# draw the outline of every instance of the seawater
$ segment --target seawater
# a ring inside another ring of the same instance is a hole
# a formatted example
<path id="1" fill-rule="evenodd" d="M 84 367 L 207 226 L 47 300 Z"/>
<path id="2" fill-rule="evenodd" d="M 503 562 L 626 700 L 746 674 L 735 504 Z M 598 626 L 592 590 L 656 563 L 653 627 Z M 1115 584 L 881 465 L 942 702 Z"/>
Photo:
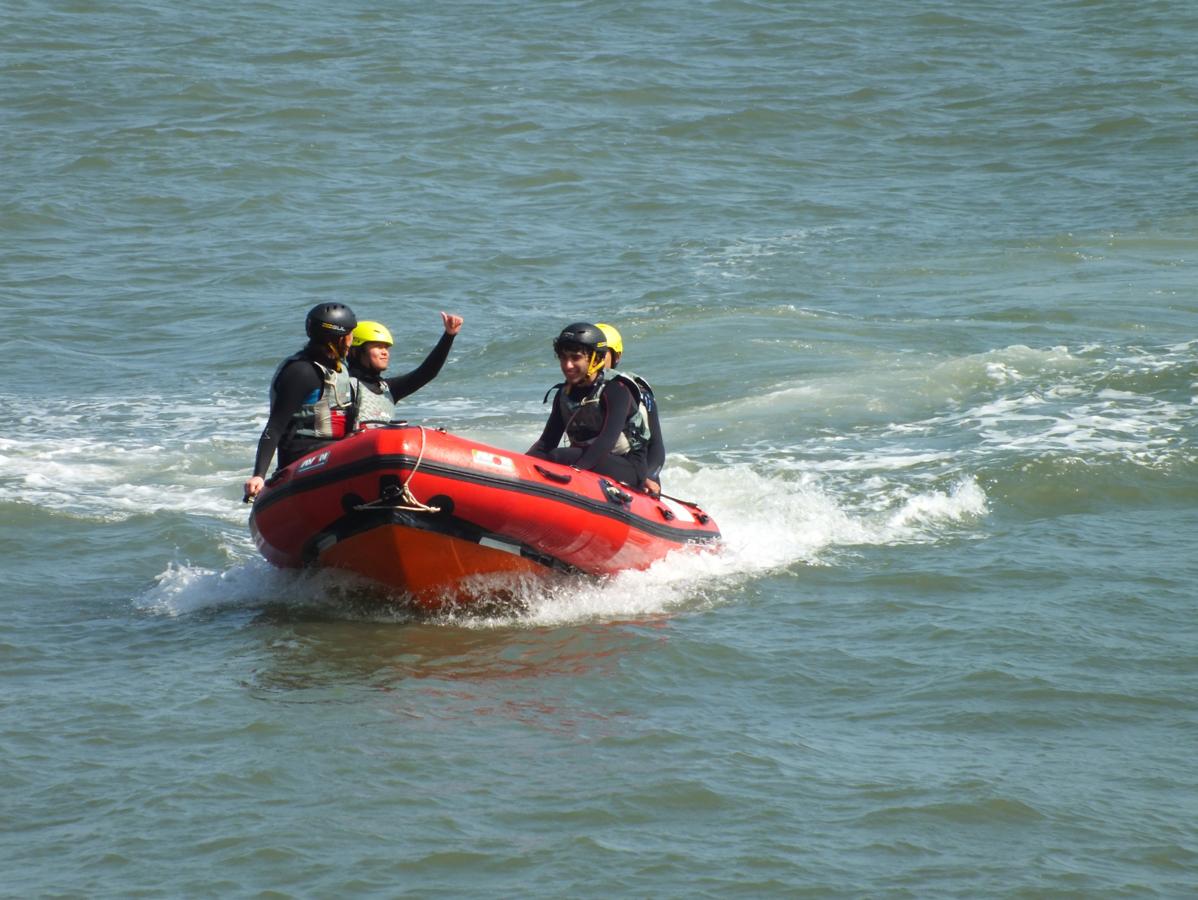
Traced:
<path id="1" fill-rule="evenodd" d="M 0 416 L 0 543 L 4 584 L 0 650 L 0 893 L 11 897 L 339 896 L 1189 896 L 1198 891 L 1198 629 L 1195 624 L 1198 205 L 1192 3 L 1107 1 L 916 6 L 846 2 L 456 3 L 124 4 L 13 2 L 0 9 Z M 704 504 L 723 526 L 724 546 L 606 581 L 529 586 L 520 609 L 419 620 L 342 574 L 274 571 L 254 553 L 241 500 L 276 362 L 299 346 L 307 307 L 336 298 L 396 332 L 395 372 L 414 367 L 437 339 L 441 308 L 467 321 L 442 376 L 404 403 L 403 416 L 519 451 L 540 432 L 543 390 L 558 379 L 548 342 L 569 321 L 601 318 L 623 330 L 627 365 L 656 385 L 667 436 L 666 491 Z"/>

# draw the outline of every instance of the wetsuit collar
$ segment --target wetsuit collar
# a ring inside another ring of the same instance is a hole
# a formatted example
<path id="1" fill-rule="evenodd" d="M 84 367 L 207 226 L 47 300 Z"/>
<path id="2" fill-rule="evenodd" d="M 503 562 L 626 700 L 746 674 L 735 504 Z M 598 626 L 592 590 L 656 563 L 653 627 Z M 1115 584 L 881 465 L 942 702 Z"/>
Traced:
<path id="1" fill-rule="evenodd" d="M 355 362 L 349 363 L 349 374 L 360 381 L 375 384 L 381 384 L 383 381 L 382 375 L 364 367 Z"/>

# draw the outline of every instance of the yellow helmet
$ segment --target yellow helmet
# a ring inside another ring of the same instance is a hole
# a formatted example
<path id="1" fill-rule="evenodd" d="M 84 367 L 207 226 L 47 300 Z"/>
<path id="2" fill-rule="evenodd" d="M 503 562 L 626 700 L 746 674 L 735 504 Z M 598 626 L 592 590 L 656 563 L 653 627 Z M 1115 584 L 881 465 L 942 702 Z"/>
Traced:
<path id="1" fill-rule="evenodd" d="M 353 330 L 352 346 L 357 347 L 370 342 L 377 342 L 391 346 L 394 342 L 390 331 L 381 323 L 374 321 L 361 321 Z"/>
<path id="2" fill-rule="evenodd" d="M 623 351 L 622 338 L 618 330 L 614 327 L 610 325 L 602 323 L 596 323 L 596 327 L 604 334 L 607 340 L 607 348 L 617 355 L 621 355 Z"/>

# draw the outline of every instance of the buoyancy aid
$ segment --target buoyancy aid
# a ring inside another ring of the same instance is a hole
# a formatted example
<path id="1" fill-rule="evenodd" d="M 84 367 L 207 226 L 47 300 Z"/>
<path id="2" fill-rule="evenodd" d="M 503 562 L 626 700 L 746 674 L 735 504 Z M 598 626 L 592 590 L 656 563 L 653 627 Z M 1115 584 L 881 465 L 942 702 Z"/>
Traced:
<path id="1" fill-rule="evenodd" d="M 396 406 L 389 386 L 384 380 L 370 381 L 359 378 L 355 404 L 355 427 L 360 427 L 365 423 L 389 422 L 393 419 Z"/>
<path id="2" fill-rule="evenodd" d="M 272 381 L 271 400 L 273 405 L 275 392 L 275 381 L 284 368 L 292 362 L 305 362 L 316 367 L 322 378 L 322 387 L 307 398 L 290 420 L 290 434 L 295 437 L 307 438 L 334 439 L 344 437 L 346 433 L 347 415 L 353 408 L 355 388 L 344 361 L 336 368 L 315 359 L 304 349 L 284 360 L 279 366 Z"/>
<path id="3" fill-rule="evenodd" d="M 600 398 L 609 381 L 602 372 L 585 396 L 575 400 L 564 383 L 556 386 L 557 394 L 555 401 L 565 424 L 565 431 L 571 445 L 576 447 L 589 445 L 602 430 L 604 415 L 600 405 Z M 644 379 L 632 373 L 611 372 L 612 380 L 620 380 L 633 396 L 632 410 L 625 422 L 620 437 L 611 452 L 619 456 L 643 450 L 649 444 L 651 436 L 648 412 L 654 401 L 652 389 Z"/>

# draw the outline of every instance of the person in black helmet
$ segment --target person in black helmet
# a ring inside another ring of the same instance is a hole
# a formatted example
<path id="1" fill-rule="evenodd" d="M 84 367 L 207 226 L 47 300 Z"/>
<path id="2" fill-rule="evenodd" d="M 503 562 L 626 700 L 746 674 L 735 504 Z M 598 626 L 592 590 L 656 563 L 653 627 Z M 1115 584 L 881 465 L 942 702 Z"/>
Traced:
<path id="1" fill-rule="evenodd" d="M 357 322 L 356 316 L 348 306 L 338 303 L 322 303 L 309 310 L 305 325 L 309 340 L 304 348 L 281 362 L 271 382 L 269 416 L 259 441 L 252 475 L 244 484 L 246 499 L 252 499 L 262 490 L 266 473 L 277 449 L 279 468 L 284 467 L 309 452 L 345 436 L 348 416 L 353 412 L 355 389 L 345 361 Z"/>
<path id="2" fill-rule="evenodd" d="M 556 390 L 552 410 L 542 433 L 526 454 L 603 474 L 630 486 L 643 489 L 648 472 L 647 456 L 650 434 L 643 404 L 636 385 L 629 380 L 607 377 L 608 340 L 603 331 L 593 324 L 580 322 L 567 326 L 552 343 L 565 381 L 551 388 L 545 399 Z M 564 435 L 570 446 L 558 447 Z"/>

